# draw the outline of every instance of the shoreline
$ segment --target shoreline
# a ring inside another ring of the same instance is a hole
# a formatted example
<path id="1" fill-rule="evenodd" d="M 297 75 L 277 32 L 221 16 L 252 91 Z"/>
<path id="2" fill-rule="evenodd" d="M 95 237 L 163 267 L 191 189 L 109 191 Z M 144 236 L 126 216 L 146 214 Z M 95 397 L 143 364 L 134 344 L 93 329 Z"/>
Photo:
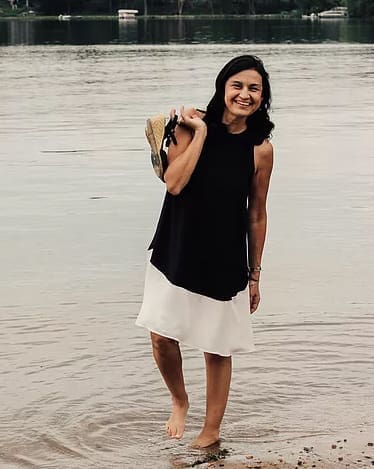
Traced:
<path id="1" fill-rule="evenodd" d="M 339 469 L 344 467 L 357 468 L 374 467 L 374 426 L 369 426 L 364 429 L 337 433 L 333 435 L 321 435 L 302 437 L 275 442 L 248 444 L 249 450 L 247 454 L 236 455 L 231 454 L 231 450 L 221 449 L 227 445 L 221 443 L 221 448 L 202 451 L 194 461 L 190 461 L 186 467 L 197 467 L 203 469 L 292 469 L 298 468 Z"/>
<path id="2" fill-rule="evenodd" d="M 132 21 L 137 19 L 148 20 L 200 20 L 208 19 L 212 20 L 233 19 L 280 19 L 301 19 L 301 16 L 276 14 L 257 14 L 253 15 L 247 14 L 232 14 L 228 15 L 218 14 L 213 15 L 209 14 L 197 14 L 193 15 L 138 15 L 131 19 Z M 30 15 L 0 15 L 0 20 L 39 20 L 59 20 L 58 15 L 36 15 L 38 14 Z M 106 15 L 72 14 L 71 21 L 100 20 L 108 20 L 106 21 L 118 20 L 118 15 Z"/>

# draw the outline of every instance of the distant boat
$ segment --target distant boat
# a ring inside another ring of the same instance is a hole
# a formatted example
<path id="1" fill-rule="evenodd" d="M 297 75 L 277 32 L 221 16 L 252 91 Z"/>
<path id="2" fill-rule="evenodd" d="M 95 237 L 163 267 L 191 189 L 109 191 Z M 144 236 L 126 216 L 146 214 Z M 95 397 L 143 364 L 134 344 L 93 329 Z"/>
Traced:
<path id="1" fill-rule="evenodd" d="M 318 17 L 324 19 L 335 18 L 333 19 L 342 18 L 348 18 L 348 11 L 347 7 L 333 7 L 335 8 L 318 13 Z"/>
<path id="2" fill-rule="evenodd" d="M 122 9 L 118 10 L 118 19 L 121 20 L 128 20 L 135 19 L 136 14 L 138 14 L 138 10 L 134 9 Z"/>
<path id="3" fill-rule="evenodd" d="M 62 21 L 78 20 L 82 19 L 82 16 L 79 16 L 65 15 L 60 14 L 58 17 L 59 20 Z"/>
<path id="4" fill-rule="evenodd" d="M 302 19 L 307 19 L 314 20 L 318 19 L 318 15 L 316 13 L 312 13 L 309 15 L 302 15 Z"/>

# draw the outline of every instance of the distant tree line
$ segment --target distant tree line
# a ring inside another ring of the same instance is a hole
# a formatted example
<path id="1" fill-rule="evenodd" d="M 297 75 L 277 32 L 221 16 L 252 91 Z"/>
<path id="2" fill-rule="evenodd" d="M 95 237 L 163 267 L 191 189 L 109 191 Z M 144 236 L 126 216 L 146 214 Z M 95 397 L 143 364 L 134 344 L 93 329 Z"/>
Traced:
<path id="1" fill-rule="evenodd" d="M 374 17 L 374 0 L 347 0 L 348 11 L 350 16 L 355 17 L 363 17 L 361 18 L 370 17 Z"/>
<path id="2" fill-rule="evenodd" d="M 111 14 L 115 13 L 119 8 L 131 8 L 138 9 L 140 14 L 157 15 L 192 14 L 265 14 L 289 12 L 309 13 L 322 11 L 339 5 L 348 6 L 350 16 L 365 17 L 374 16 L 374 0 L 52 0 L 29 0 L 30 8 L 47 15 L 57 15 L 61 13 Z M 27 0 L 18 0 L 19 7 Z"/>

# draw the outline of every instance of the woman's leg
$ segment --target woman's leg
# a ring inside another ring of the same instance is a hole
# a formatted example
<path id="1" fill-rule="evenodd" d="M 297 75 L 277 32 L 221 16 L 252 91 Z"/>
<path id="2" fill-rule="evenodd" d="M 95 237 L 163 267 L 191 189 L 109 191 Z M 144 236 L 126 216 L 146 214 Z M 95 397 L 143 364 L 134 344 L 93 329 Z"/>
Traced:
<path id="1" fill-rule="evenodd" d="M 191 446 L 203 448 L 211 445 L 219 441 L 220 427 L 225 410 L 228 398 L 230 386 L 232 365 L 231 358 L 209 353 L 204 353 L 206 365 L 206 414 L 204 426 L 199 436 L 192 442 Z"/>
<path id="2" fill-rule="evenodd" d="M 151 332 L 152 347 L 155 360 L 167 386 L 171 394 L 173 406 L 171 415 L 166 425 L 166 431 L 171 438 L 180 439 L 183 435 L 185 424 L 185 420 L 188 409 L 188 397 L 185 388 L 182 366 L 182 359 L 178 342 L 172 339 L 161 336 L 155 333 Z"/>

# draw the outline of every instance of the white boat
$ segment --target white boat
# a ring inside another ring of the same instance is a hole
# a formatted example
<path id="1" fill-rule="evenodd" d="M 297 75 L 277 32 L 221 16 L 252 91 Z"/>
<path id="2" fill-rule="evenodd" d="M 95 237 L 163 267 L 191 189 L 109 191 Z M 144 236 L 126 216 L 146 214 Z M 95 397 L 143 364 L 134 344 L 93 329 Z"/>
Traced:
<path id="1" fill-rule="evenodd" d="M 79 16 L 65 15 L 60 14 L 58 17 L 59 20 L 62 21 L 78 20 L 82 19 L 82 16 Z"/>
<path id="2" fill-rule="evenodd" d="M 318 19 L 318 15 L 316 13 L 312 13 L 309 15 L 302 15 L 302 19 L 305 19 L 314 20 Z"/>
<path id="3" fill-rule="evenodd" d="M 118 19 L 121 20 L 125 20 L 134 19 L 137 14 L 138 14 L 138 10 L 134 9 L 119 9 L 118 12 Z"/>
<path id="4" fill-rule="evenodd" d="M 320 18 L 327 19 L 332 18 L 336 19 L 337 18 L 348 18 L 348 11 L 347 7 L 333 7 L 335 8 L 318 13 L 318 17 Z"/>

